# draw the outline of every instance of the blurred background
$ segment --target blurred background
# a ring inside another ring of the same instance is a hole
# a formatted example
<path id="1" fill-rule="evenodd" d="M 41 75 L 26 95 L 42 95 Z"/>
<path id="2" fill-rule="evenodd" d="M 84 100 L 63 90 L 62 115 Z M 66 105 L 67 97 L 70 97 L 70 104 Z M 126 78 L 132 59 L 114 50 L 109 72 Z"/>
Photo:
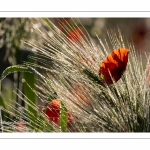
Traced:
<path id="1" fill-rule="evenodd" d="M 141 52 L 144 55 L 145 52 L 150 52 L 150 18 L 77 18 L 73 18 L 76 23 L 79 24 L 79 20 L 83 25 L 92 38 L 98 43 L 96 35 L 105 40 L 107 33 L 107 29 L 112 29 L 117 31 L 118 27 L 121 31 L 122 35 L 127 38 L 129 42 L 133 42 L 134 45 L 137 52 Z M 25 45 L 22 44 L 21 39 L 33 40 L 32 39 L 36 40 L 37 36 L 33 32 L 33 25 L 32 27 L 33 19 L 32 21 L 28 18 L 0 18 L 0 75 L 8 67 L 13 65 L 20 64 L 27 60 L 27 55 L 31 54 Z M 10 99 L 14 99 L 18 102 L 24 107 L 24 104 L 19 97 L 14 94 L 13 90 L 17 88 L 23 91 L 24 89 L 23 85 L 21 81 L 23 74 L 17 73 L 15 74 L 11 74 L 6 77 L 3 81 L 2 85 L 2 92 L 0 96 L 0 105 L 6 108 L 5 102 Z M 54 24 L 64 32 L 64 27 L 67 25 L 64 19 L 69 23 L 73 22 L 71 18 L 49 18 Z M 68 36 L 74 40 L 75 32 L 79 32 L 78 29 L 68 34 Z M 39 27 L 41 26 L 40 22 L 35 22 Z M 60 20 L 63 24 L 63 26 L 59 25 Z M 79 25 L 79 28 L 84 28 L 81 26 Z"/>

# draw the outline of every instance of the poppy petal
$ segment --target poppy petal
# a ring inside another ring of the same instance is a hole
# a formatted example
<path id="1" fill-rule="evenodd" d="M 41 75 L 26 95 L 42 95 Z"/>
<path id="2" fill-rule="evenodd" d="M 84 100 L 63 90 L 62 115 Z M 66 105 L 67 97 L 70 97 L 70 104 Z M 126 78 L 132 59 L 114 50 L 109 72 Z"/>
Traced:
<path id="1" fill-rule="evenodd" d="M 116 50 L 115 50 L 110 54 L 108 56 L 105 60 L 101 63 L 99 71 L 99 76 L 108 84 L 113 84 L 113 79 L 116 82 L 120 79 L 124 71 L 125 71 L 128 60 L 128 56 L 129 50 L 127 49 L 121 48 Z"/>
<path id="2" fill-rule="evenodd" d="M 60 125 L 60 111 L 61 107 L 60 109 L 61 101 L 62 100 L 56 99 L 55 99 L 51 101 L 48 105 L 45 112 L 49 119 L 51 120 L 58 125 Z M 68 118 L 68 123 L 74 122 L 73 121 L 73 119 L 78 117 L 76 117 L 76 116 L 69 112 L 67 112 Z"/>

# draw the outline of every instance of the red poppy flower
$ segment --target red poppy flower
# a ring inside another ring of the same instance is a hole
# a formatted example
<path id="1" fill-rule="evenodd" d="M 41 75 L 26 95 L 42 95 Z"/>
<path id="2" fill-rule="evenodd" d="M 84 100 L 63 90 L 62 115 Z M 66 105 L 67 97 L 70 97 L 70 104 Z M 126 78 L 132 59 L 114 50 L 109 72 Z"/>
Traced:
<path id="1" fill-rule="evenodd" d="M 124 71 L 125 71 L 128 60 L 128 56 L 129 50 L 127 49 L 121 48 L 116 50 L 115 50 L 110 54 L 108 56 L 106 59 L 106 60 L 103 61 L 100 66 L 99 73 L 100 77 L 108 84 L 113 84 L 113 79 L 116 82 L 120 79 Z"/>
<path id="2" fill-rule="evenodd" d="M 60 125 L 60 110 L 61 100 L 57 99 L 55 99 L 51 101 L 48 105 L 46 109 L 46 114 L 49 118 L 51 120 L 58 125 Z M 68 117 L 68 123 L 71 123 L 72 122 L 74 118 L 78 118 L 69 112 L 67 113 Z"/>

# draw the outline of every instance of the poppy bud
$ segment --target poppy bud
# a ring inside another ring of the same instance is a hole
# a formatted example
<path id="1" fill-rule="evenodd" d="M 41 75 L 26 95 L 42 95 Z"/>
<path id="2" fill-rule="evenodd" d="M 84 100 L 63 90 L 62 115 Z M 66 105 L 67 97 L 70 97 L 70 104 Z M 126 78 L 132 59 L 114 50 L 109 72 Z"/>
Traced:
<path id="1" fill-rule="evenodd" d="M 55 99 L 51 101 L 48 105 L 46 109 L 46 114 L 50 120 L 51 120 L 58 125 L 60 125 L 60 110 L 61 106 L 60 108 L 61 102 L 61 100 L 57 99 Z M 68 123 L 72 123 L 74 118 L 78 118 L 69 112 L 67 112 L 68 118 Z"/>

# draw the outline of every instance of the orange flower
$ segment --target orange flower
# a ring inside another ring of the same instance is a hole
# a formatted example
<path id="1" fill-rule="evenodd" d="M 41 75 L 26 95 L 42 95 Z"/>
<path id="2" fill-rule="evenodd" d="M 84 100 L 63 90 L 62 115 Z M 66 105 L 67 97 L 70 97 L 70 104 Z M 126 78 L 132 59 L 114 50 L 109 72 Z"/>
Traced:
<path id="1" fill-rule="evenodd" d="M 46 114 L 49 118 L 51 120 L 58 125 L 60 125 L 60 110 L 61 100 L 57 99 L 55 99 L 51 101 L 48 105 L 46 109 Z M 76 118 L 78 118 L 69 112 L 67 113 L 68 117 L 68 123 L 72 123 L 73 119 Z"/>
<path id="2" fill-rule="evenodd" d="M 108 56 L 105 60 L 101 63 L 99 71 L 99 76 L 108 84 L 113 84 L 113 79 L 116 82 L 120 79 L 124 71 L 125 71 L 128 60 L 128 56 L 129 50 L 127 49 L 121 48 L 116 50 L 115 50 L 110 54 Z"/>

